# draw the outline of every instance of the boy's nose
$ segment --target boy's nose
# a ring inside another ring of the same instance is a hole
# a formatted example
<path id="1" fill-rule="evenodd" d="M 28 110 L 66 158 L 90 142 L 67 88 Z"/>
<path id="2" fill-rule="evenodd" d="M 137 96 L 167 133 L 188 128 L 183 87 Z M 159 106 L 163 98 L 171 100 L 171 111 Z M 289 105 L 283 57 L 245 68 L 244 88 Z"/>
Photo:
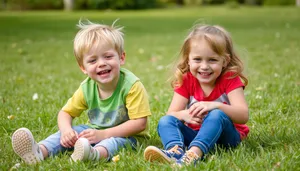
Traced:
<path id="1" fill-rule="evenodd" d="M 99 59 L 97 62 L 98 67 L 101 67 L 106 65 L 106 61 L 102 59 Z"/>

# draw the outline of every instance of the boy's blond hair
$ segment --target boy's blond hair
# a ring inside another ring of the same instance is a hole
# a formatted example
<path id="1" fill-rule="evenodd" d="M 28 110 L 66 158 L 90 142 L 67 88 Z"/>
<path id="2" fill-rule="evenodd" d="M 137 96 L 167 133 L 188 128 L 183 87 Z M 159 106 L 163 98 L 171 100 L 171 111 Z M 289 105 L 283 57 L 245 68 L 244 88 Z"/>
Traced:
<path id="1" fill-rule="evenodd" d="M 100 42 L 104 42 L 109 43 L 118 53 L 120 57 L 123 52 L 124 52 L 124 42 L 122 28 L 124 27 L 118 27 L 114 26 L 114 25 L 116 21 L 110 26 L 101 24 L 93 23 L 88 20 L 87 19 L 87 23 L 84 23 L 80 20 L 78 25 L 77 25 L 80 29 L 76 35 L 74 41 L 74 54 L 79 65 L 79 66 L 83 66 L 83 57 L 84 53 L 86 53 L 94 46 L 100 43 Z"/>

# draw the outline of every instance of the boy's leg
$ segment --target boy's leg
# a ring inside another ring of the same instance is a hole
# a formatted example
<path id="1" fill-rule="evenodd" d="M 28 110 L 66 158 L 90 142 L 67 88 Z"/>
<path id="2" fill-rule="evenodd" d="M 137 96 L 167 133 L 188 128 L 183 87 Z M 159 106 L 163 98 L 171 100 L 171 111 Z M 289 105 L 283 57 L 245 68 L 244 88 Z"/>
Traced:
<path id="1" fill-rule="evenodd" d="M 43 140 L 38 143 L 40 146 L 44 146 L 46 148 L 48 152 L 48 156 L 54 156 L 60 152 L 63 152 L 67 150 L 71 150 L 74 148 L 67 148 L 63 147 L 60 143 L 60 139 L 61 135 L 60 131 L 57 132 L 51 135 L 44 140 Z M 74 126 L 72 127 L 78 134 L 82 132 L 84 130 L 90 128 L 89 126 L 85 125 L 77 125 L 79 126 Z"/>
<path id="2" fill-rule="evenodd" d="M 102 159 L 104 159 L 102 158 L 109 160 L 121 149 L 123 148 L 130 147 L 133 149 L 135 149 L 137 142 L 136 138 L 130 137 L 126 138 L 118 137 L 111 137 L 100 142 L 93 147 L 89 144 L 88 140 L 84 138 L 81 138 L 76 142 L 74 151 L 71 157 L 74 161 L 96 160 Z"/>
<path id="3" fill-rule="evenodd" d="M 37 143 L 36 143 L 30 130 L 26 128 L 20 128 L 13 133 L 12 138 L 12 143 L 13 149 L 17 155 L 23 159 L 27 164 L 35 164 L 43 160 L 44 159 L 43 154 Z"/>
<path id="4" fill-rule="evenodd" d="M 17 130 L 16 130 L 12 136 L 12 145 L 15 152 L 18 155 L 28 164 L 35 164 L 43 160 L 47 157 L 50 156 L 57 154 L 59 152 L 66 150 L 66 148 L 62 147 L 60 144 L 60 132 L 58 132 L 49 136 L 49 137 L 37 144 L 32 134 L 29 129 L 25 128 L 21 128 Z M 90 127 L 85 125 L 79 125 L 81 126 L 77 126 L 73 127 L 74 130 L 79 133 L 88 128 Z"/>
<path id="5" fill-rule="evenodd" d="M 158 124 L 158 133 L 160 137 L 163 144 L 165 150 L 162 150 L 154 146 L 150 146 L 145 149 L 144 154 L 144 158 L 149 161 L 165 162 L 169 163 L 180 158 L 181 158 L 184 153 L 184 150 L 185 146 L 189 144 L 197 134 L 197 131 L 195 131 L 185 125 L 179 120 L 175 117 L 170 115 L 164 115 L 160 120 Z"/>

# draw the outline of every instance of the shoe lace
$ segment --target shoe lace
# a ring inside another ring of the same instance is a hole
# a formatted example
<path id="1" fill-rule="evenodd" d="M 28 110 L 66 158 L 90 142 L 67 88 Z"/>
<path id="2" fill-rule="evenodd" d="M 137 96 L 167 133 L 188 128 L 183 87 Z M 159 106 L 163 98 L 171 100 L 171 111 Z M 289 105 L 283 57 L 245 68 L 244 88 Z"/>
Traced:
<path id="1" fill-rule="evenodd" d="M 187 165 L 191 164 L 192 161 L 196 161 L 199 157 L 195 152 L 191 151 L 187 151 L 183 157 L 182 157 L 181 161 L 184 163 L 189 164 Z"/>
<path id="2" fill-rule="evenodd" d="M 170 149 L 166 152 L 171 153 L 181 154 L 180 150 L 179 152 L 180 147 L 177 145 L 176 145 Z"/>

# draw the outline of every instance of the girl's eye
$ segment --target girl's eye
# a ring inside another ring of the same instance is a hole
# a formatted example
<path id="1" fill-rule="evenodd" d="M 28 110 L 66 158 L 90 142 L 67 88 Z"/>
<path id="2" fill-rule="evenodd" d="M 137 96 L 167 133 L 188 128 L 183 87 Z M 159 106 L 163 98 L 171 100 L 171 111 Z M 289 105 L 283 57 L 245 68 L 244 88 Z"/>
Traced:
<path id="1" fill-rule="evenodd" d="M 211 59 L 208 61 L 215 62 L 219 60 L 216 59 Z"/>
<path id="2" fill-rule="evenodd" d="M 194 58 L 194 61 L 199 62 L 201 61 L 201 58 Z"/>

